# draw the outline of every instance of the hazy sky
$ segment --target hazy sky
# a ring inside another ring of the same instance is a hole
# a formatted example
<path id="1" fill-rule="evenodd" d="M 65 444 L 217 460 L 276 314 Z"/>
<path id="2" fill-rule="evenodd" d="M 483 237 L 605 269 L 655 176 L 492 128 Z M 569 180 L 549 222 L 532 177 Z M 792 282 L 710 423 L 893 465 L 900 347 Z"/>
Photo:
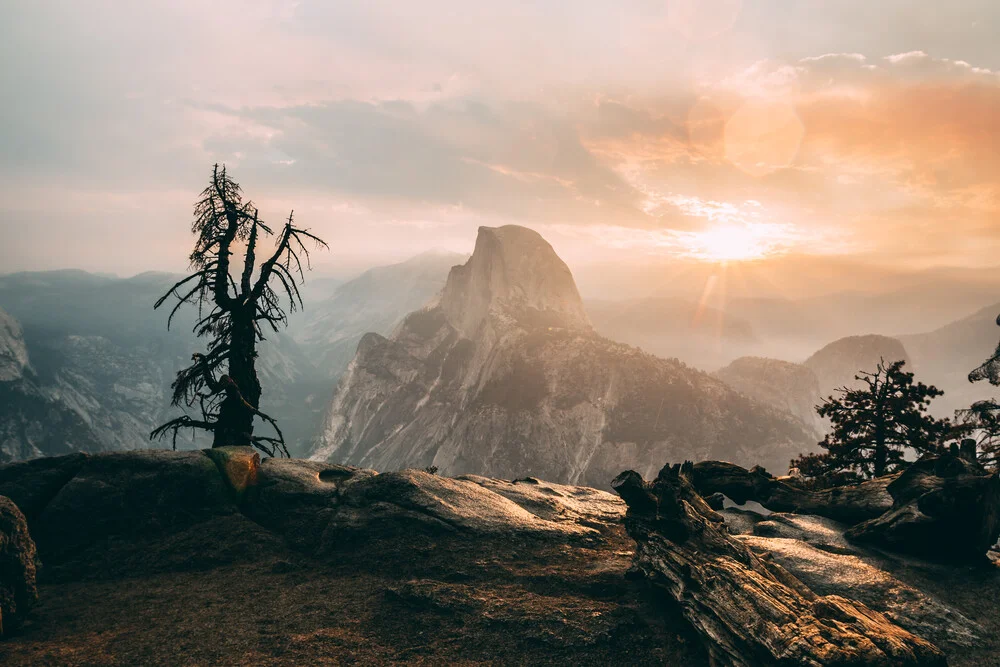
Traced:
<path id="1" fill-rule="evenodd" d="M 190 207 L 216 161 L 225 162 L 268 219 L 277 222 L 294 206 L 298 220 L 329 240 L 334 252 L 319 261 L 324 271 L 402 258 L 432 247 L 470 251 L 478 225 L 525 224 L 541 231 L 569 261 L 716 259 L 777 254 L 839 254 L 897 267 L 998 265 L 1000 145 L 1000 4 L 994 0 L 468 0 L 384 1 L 0 0 L 0 271 L 73 267 L 129 274 L 148 269 L 183 270 L 189 246 Z"/>

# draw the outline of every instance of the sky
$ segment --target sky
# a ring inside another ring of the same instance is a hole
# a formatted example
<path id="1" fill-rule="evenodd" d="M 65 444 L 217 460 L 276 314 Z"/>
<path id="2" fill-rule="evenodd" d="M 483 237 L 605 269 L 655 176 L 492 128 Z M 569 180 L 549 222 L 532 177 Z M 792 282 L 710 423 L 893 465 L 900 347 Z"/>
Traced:
<path id="1" fill-rule="evenodd" d="M 815 258 L 842 267 L 847 260 L 896 271 L 999 265 L 1000 85 L 1000 4 L 993 0 L 499 0 L 458 1 L 180 0 L 0 0 L 4 18 L 0 29 L 0 271 L 76 268 L 128 275 L 147 270 L 184 271 L 190 246 L 191 207 L 217 161 L 225 164 L 268 221 L 279 222 L 294 208 L 297 220 L 329 241 L 332 251 L 316 257 L 317 271 L 335 274 L 402 259 L 431 248 L 469 252 L 479 225 L 523 224 L 540 231 L 573 266 L 686 264 Z"/>

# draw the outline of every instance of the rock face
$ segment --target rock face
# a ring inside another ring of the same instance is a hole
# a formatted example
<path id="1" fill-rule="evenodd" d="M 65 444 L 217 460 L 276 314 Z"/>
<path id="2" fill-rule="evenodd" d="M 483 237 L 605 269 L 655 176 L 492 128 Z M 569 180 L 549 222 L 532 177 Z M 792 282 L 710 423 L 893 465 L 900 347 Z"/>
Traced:
<path id="1" fill-rule="evenodd" d="M 35 545 L 29 533 L 26 519 L 16 505 L 7 497 L 0 495 L 0 637 L 17 629 L 23 622 L 28 612 L 37 599 L 35 559 L 36 553 Z"/>
<path id="2" fill-rule="evenodd" d="M 0 309 L 0 462 L 30 458 L 46 454 L 58 454 L 76 450 L 95 451 L 100 448 L 99 440 L 88 422 L 88 417 L 82 409 L 74 409 L 73 403 L 58 391 L 49 389 L 31 366 L 27 346 L 20 323 L 4 311 Z"/>
<path id="3" fill-rule="evenodd" d="M 29 363 L 28 351 L 23 338 L 23 333 L 19 323 L 0 308 L 0 382 L 10 382 L 20 379 Z"/>
<path id="4" fill-rule="evenodd" d="M 893 500 L 892 508 L 882 515 L 853 527 L 846 533 L 849 539 L 931 559 L 947 561 L 982 560 L 1000 536 L 1000 473 L 987 474 L 976 464 L 952 454 L 920 460 L 911 465 L 886 487 Z"/>
<path id="5" fill-rule="evenodd" d="M 387 470 L 435 466 L 446 475 L 475 474 L 506 478 L 529 475 L 570 483 L 605 487 L 624 464 L 651 474 L 670 455 L 725 458 L 749 464 L 786 465 L 791 456 L 813 442 L 805 428 L 790 416 L 747 399 L 718 380 L 675 361 L 660 359 L 603 338 L 592 331 L 568 268 L 538 234 L 522 227 L 481 228 L 475 252 L 466 265 L 453 268 L 439 302 L 409 315 L 390 338 L 370 334 L 365 336 L 333 399 L 322 443 L 312 454 L 313 459 Z"/>
<path id="6" fill-rule="evenodd" d="M 405 315 L 422 307 L 440 293 L 452 266 L 462 263 L 468 256 L 455 253 L 428 252 L 398 264 L 370 269 L 360 276 L 337 287 L 332 294 L 308 304 L 305 313 L 298 319 L 303 320 L 291 333 L 310 356 L 319 371 L 331 378 L 338 378 L 353 358 L 359 341 L 367 332 L 390 333 Z"/>
<path id="7" fill-rule="evenodd" d="M 880 360 L 884 359 L 888 363 L 899 360 L 905 360 L 910 371 L 910 358 L 899 339 L 878 335 L 866 335 L 845 337 L 827 345 L 806 360 L 803 365 L 813 371 L 818 379 L 820 392 L 823 397 L 828 396 L 837 389 L 844 386 L 854 388 L 857 384 L 855 377 L 860 371 L 873 372 Z"/>
<path id="8" fill-rule="evenodd" d="M 152 273 L 119 280 L 78 271 L 57 271 L 0 276 L 0 306 L 9 314 L 0 325 L 0 462 L 15 461 L 46 455 L 131 449 L 148 441 L 149 431 L 178 414 L 170 405 L 170 385 L 177 371 L 189 363 L 191 352 L 203 351 L 204 343 L 191 334 L 194 312 L 181 310 L 168 331 L 165 312 L 153 310 L 152 305 L 175 281 L 177 276 Z M 316 379 L 310 360 L 284 332 L 272 336 L 260 349 L 259 371 L 265 391 L 262 408 L 281 422 L 292 448 L 317 433 L 321 416 L 317 406 L 323 404 L 332 389 L 332 381 Z M 177 444 L 188 449 L 203 443 L 182 432 Z M 323 397 L 310 404 L 308 399 L 315 392 Z M 12 336 L 20 327 L 24 337 Z M 10 323 L 14 317 L 21 326 Z"/>
<path id="9" fill-rule="evenodd" d="M 763 559 L 725 531 L 723 518 L 707 506 L 678 467 L 665 467 L 650 486 L 636 472 L 628 471 L 615 479 L 613 486 L 627 503 L 626 528 L 637 544 L 634 568 L 681 606 L 683 613 L 703 637 L 714 664 L 750 667 L 754 665 L 946 665 L 945 657 L 937 647 L 892 623 L 888 618 L 865 605 L 837 595 L 820 596 L 780 566 Z"/>
<path id="10" fill-rule="evenodd" d="M 570 270 L 540 235 L 526 228 L 512 225 L 498 228 L 480 227 L 473 255 L 467 263 L 452 270 L 445 285 L 439 306 L 446 318 L 463 338 L 472 339 L 478 337 L 491 314 L 501 313 L 524 325 L 535 327 L 542 325 L 587 331 L 591 328 Z"/>
<path id="11" fill-rule="evenodd" d="M 760 357 L 741 357 L 715 373 L 717 377 L 738 391 L 760 402 L 782 409 L 799 418 L 805 424 L 817 428 L 821 425 L 814 408 L 821 403 L 820 385 L 815 373 L 807 366 L 779 360 Z"/>

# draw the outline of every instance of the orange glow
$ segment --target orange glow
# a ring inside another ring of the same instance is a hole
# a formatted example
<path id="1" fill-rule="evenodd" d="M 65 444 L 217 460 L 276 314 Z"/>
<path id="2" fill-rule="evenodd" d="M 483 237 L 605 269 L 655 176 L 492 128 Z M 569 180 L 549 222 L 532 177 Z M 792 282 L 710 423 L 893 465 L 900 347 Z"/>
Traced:
<path id="1" fill-rule="evenodd" d="M 747 102 L 730 118 L 725 128 L 725 157 L 733 164 L 750 175 L 760 177 L 789 166 L 797 155 L 805 133 L 804 127 L 794 108 L 786 102 L 754 99 Z"/>
<path id="2" fill-rule="evenodd" d="M 717 262 L 744 261 L 763 258 L 773 251 L 773 244 L 770 238 L 770 228 L 738 225 L 720 225 L 701 232 L 692 233 L 686 236 L 684 243 L 690 256 L 703 260 Z"/>

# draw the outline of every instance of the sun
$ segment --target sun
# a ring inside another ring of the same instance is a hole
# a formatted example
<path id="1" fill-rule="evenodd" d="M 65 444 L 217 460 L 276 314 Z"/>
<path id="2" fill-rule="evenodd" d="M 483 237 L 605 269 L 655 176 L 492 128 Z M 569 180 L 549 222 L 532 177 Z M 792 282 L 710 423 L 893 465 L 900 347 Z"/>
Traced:
<path id="1" fill-rule="evenodd" d="M 688 255 L 701 260 L 717 262 L 744 261 L 759 259 L 771 254 L 775 247 L 774 239 L 769 238 L 766 230 L 744 225 L 718 225 L 700 232 L 692 232 L 686 236 L 684 244 Z"/>

